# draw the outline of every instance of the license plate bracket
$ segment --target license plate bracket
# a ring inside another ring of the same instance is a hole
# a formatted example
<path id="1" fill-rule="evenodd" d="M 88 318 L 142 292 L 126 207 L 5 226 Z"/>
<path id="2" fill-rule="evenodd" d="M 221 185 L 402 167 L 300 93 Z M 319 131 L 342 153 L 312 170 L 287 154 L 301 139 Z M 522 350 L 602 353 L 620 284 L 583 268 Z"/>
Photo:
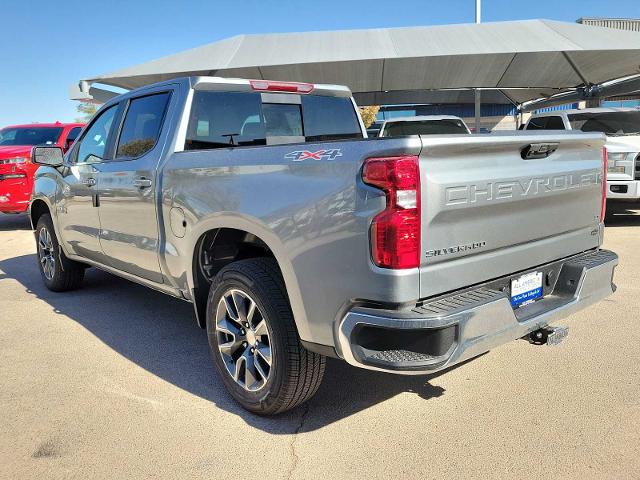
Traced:
<path id="1" fill-rule="evenodd" d="M 511 304 L 513 308 L 518 308 L 531 303 L 535 301 L 543 296 L 543 289 L 542 280 L 543 276 L 542 272 L 535 271 L 527 273 L 515 278 L 511 279 Z"/>

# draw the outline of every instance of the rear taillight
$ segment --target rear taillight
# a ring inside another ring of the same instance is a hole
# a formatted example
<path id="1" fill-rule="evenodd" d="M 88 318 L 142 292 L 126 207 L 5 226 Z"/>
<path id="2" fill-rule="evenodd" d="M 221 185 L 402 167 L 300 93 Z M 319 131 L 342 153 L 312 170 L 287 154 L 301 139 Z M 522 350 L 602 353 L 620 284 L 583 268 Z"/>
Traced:
<path id="1" fill-rule="evenodd" d="M 419 161 L 417 156 L 399 156 L 367 159 L 364 164 L 362 178 L 365 183 L 381 189 L 386 193 L 386 208 L 373 219 L 371 229 L 372 260 L 378 267 L 400 269 L 417 268 L 420 263 L 420 247 L 421 217 Z"/>
<path id="2" fill-rule="evenodd" d="M 251 89 L 259 91 L 271 91 L 280 92 L 299 93 L 306 94 L 312 92 L 314 89 L 314 85 L 309 83 L 287 82 L 262 80 L 250 80 Z"/>
<path id="3" fill-rule="evenodd" d="M 601 203 L 600 220 L 601 224 L 604 221 L 606 213 L 606 208 L 607 186 L 607 170 L 608 156 L 607 152 L 606 147 L 603 147 L 603 161 L 602 194 Z"/>

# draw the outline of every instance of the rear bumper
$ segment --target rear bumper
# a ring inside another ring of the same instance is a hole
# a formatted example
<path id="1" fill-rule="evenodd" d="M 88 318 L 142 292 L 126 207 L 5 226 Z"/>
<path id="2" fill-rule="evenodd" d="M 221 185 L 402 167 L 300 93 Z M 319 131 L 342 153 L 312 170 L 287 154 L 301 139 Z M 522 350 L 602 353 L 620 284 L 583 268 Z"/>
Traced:
<path id="1" fill-rule="evenodd" d="M 349 364 L 364 368 L 402 374 L 426 374 L 441 370 L 481 354 L 509 341 L 523 337 L 534 331 L 584 308 L 606 297 L 615 291 L 612 277 L 619 258 L 614 252 L 598 250 L 536 268 L 550 275 L 552 280 L 541 300 L 514 310 L 505 287 L 511 277 L 505 277 L 472 289 L 468 289 L 431 300 L 408 311 L 397 311 L 366 308 L 356 308 L 347 313 L 339 325 L 337 335 L 340 354 Z"/>
<path id="2" fill-rule="evenodd" d="M 640 200 L 640 181 L 632 180 L 614 180 L 610 181 L 607 181 L 607 200 L 624 200 L 633 201 Z"/>

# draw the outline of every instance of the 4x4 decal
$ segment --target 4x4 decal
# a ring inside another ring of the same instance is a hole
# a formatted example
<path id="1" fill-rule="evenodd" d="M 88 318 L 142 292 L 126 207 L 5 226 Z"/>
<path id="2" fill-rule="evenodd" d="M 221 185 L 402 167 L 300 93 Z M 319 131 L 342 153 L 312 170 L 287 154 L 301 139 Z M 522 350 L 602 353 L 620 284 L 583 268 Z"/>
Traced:
<path id="1" fill-rule="evenodd" d="M 297 162 L 303 161 L 308 159 L 317 160 L 333 160 L 342 155 L 341 149 L 331 149 L 327 150 L 319 150 L 314 152 L 306 151 L 296 151 L 288 153 L 283 158 Z"/>

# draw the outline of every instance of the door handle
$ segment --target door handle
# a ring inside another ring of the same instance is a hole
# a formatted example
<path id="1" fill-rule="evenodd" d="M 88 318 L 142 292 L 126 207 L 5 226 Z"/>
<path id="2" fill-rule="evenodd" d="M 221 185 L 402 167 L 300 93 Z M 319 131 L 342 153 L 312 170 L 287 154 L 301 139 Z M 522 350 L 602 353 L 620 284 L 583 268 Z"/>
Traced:
<path id="1" fill-rule="evenodd" d="M 152 183 L 152 180 L 144 177 L 139 177 L 141 178 L 137 178 L 133 181 L 133 185 L 139 188 L 146 188 L 151 187 Z"/>
<path id="2" fill-rule="evenodd" d="M 87 186 L 95 186 L 96 184 L 96 180 L 93 178 L 87 178 L 82 180 L 82 184 L 86 185 Z"/>

